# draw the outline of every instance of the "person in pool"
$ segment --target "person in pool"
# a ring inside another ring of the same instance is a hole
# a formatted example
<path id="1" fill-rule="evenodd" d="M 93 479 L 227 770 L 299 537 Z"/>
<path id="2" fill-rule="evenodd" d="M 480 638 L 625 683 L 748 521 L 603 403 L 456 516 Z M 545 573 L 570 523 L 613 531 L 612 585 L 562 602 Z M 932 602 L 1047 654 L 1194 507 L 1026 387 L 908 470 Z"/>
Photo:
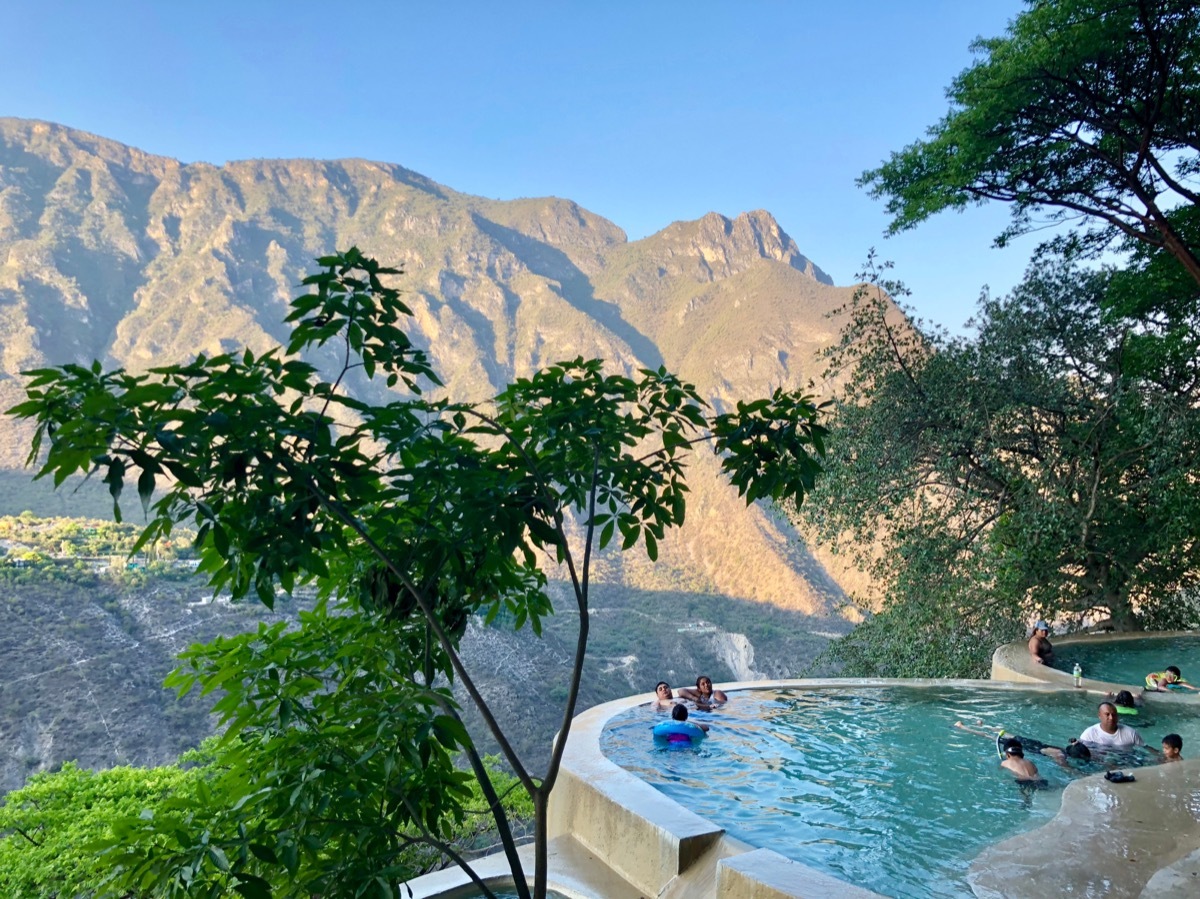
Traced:
<path id="1" fill-rule="evenodd" d="M 672 709 L 676 702 L 672 689 L 666 681 L 661 681 L 656 684 L 655 691 L 655 699 L 653 705 L 653 709 L 664 711 Z"/>
<path id="2" fill-rule="evenodd" d="M 1053 665 L 1054 659 L 1053 646 L 1048 638 L 1049 632 L 1049 624 L 1042 619 L 1035 623 L 1032 634 L 1028 643 L 1028 647 L 1031 658 L 1034 663 L 1049 666 Z"/>
<path id="3" fill-rule="evenodd" d="M 1113 703 L 1120 714 L 1137 714 L 1137 708 L 1144 704 L 1139 698 L 1134 696 L 1132 692 L 1128 690 L 1122 690 L 1115 693 L 1109 693 L 1105 696 L 1105 700 Z"/>
<path id="4" fill-rule="evenodd" d="M 672 709 L 671 715 L 672 719 L 678 722 L 688 722 L 688 711 L 686 706 L 681 703 L 676 703 Z M 710 729 L 708 725 L 700 722 L 689 722 L 707 733 Z"/>
<path id="5" fill-rule="evenodd" d="M 1120 716 L 1114 704 L 1105 700 L 1098 705 L 1098 723 L 1088 727 L 1080 736 L 1078 740 L 1093 749 L 1112 750 L 1128 749 L 1145 745 L 1143 738 L 1133 728 L 1120 723 Z"/>
<path id="6" fill-rule="evenodd" d="M 683 688 L 679 690 L 679 696 L 692 701 L 696 703 L 698 709 L 709 709 L 716 705 L 722 704 L 728 701 L 727 695 L 722 691 L 714 689 L 711 678 L 702 674 L 697 678 L 695 688 Z"/>
<path id="7" fill-rule="evenodd" d="M 1015 740 L 1022 746 L 1023 753 L 1038 754 L 1045 755 L 1067 770 L 1076 772 L 1077 768 L 1070 764 L 1071 759 L 1079 763 L 1089 763 L 1092 757 L 1088 747 L 1074 738 L 1070 739 L 1065 747 L 1051 746 L 1035 739 L 1013 734 L 1008 734 L 1002 729 L 997 733 L 965 725 L 959 720 L 953 726 L 963 731 L 996 740 L 998 748 L 1002 754 L 1008 742 Z M 977 721 L 977 725 L 982 725 L 983 721 Z"/>
<path id="8" fill-rule="evenodd" d="M 1180 669 L 1176 666 L 1168 666 L 1164 671 L 1148 674 L 1145 680 L 1145 690 L 1153 692 L 1168 692 L 1171 687 L 1186 689 L 1195 691 L 1199 689 L 1187 683 L 1182 677 Z"/>
<path id="9" fill-rule="evenodd" d="M 1024 753 L 1021 741 L 1015 738 L 1010 738 L 1003 743 L 1003 751 L 1004 757 L 1000 763 L 1000 767 L 1005 769 L 1012 773 L 1019 784 L 1026 786 L 1048 786 L 1047 781 L 1040 776 L 1036 765 L 1024 758 Z"/>
<path id="10" fill-rule="evenodd" d="M 1182 741 L 1180 735 L 1172 733 L 1163 737 L 1161 754 L 1163 763 L 1181 761 Z"/>

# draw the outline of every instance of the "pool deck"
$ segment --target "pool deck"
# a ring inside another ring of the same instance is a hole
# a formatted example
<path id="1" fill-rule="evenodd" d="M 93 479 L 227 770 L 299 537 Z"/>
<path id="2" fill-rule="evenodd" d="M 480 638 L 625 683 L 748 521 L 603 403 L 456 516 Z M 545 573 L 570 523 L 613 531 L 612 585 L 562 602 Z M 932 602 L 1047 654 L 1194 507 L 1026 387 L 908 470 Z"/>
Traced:
<path id="1" fill-rule="evenodd" d="M 602 729 L 613 716 L 650 700 L 643 695 L 613 701 L 586 711 L 575 718 L 549 808 L 550 888 L 574 899 L 868 899 L 879 895 L 769 851 L 741 843 L 609 760 L 599 749 Z M 1168 765 L 1137 769 L 1135 783 L 1113 784 L 1096 774 L 1068 785 L 1057 817 L 1041 827 L 985 849 L 972 864 L 969 880 L 977 897 L 1023 899 L 1057 894 L 1172 899 L 1200 896 L 1200 758 Z M 1065 684 L 971 680 L 794 680 L 718 685 L 727 692 L 755 689 L 846 689 L 895 686 L 1025 690 L 1032 694 L 1070 689 L 1070 677 Z M 466 877 L 455 868 L 411 881 L 414 899 L 458 897 Z M 501 880 L 508 871 L 502 856 L 492 856 L 474 864 L 486 881 Z M 1106 693 L 1108 685 L 1093 682 L 1088 689 Z M 532 871 L 531 846 L 521 850 Z"/>

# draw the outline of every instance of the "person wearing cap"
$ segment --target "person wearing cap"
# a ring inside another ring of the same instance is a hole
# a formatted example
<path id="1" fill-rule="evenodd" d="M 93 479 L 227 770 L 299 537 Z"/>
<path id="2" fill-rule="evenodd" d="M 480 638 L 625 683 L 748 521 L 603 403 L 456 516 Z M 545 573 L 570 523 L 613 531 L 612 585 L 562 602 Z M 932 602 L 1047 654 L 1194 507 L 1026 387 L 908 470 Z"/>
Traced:
<path id="1" fill-rule="evenodd" d="M 1032 661 L 1036 664 L 1049 666 L 1053 664 L 1053 647 L 1048 638 L 1049 626 L 1044 620 L 1038 620 L 1034 626 L 1032 635 L 1029 640 L 1028 646 Z"/>
<path id="2" fill-rule="evenodd" d="M 1018 783 L 1033 786 L 1047 786 L 1046 780 L 1042 779 L 1036 766 L 1025 758 L 1022 744 L 1019 739 L 1013 738 L 1004 741 L 1002 750 L 1003 756 L 999 766 L 1013 774 Z"/>

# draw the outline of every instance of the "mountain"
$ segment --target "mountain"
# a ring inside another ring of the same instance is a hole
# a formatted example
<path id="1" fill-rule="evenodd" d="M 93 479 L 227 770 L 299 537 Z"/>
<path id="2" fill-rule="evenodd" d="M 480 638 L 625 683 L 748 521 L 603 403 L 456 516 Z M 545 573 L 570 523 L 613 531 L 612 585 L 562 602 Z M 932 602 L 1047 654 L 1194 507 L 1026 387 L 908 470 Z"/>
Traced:
<path id="1" fill-rule="evenodd" d="M 854 288 L 837 288 L 764 210 L 730 218 L 712 213 L 631 243 L 617 226 L 567 200 L 548 198 L 501 201 L 463 194 L 398 165 L 360 160 L 248 160 L 217 166 L 158 157 L 104 138 L 36 120 L 0 119 L 0 404 L 7 408 L 20 398 L 20 371 L 48 364 L 100 360 L 135 370 L 241 346 L 261 351 L 286 340 L 285 307 L 318 255 L 354 244 L 386 263 L 403 266 L 414 341 L 429 351 L 451 397 L 481 400 L 548 361 L 599 355 L 618 371 L 665 365 L 695 384 L 716 408 L 814 379 L 821 369 L 814 355 L 832 341 L 838 326 L 826 316 L 848 300 Z M 688 524 L 663 545 L 658 563 L 609 555 L 600 565 L 600 581 L 618 589 L 686 591 L 765 603 L 807 614 L 827 615 L 843 597 L 840 585 L 781 515 L 745 504 L 717 478 L 715 461 L 693 465 Z M 0 427 L 0 470 L 21 466 L 30 430 L 6 420 Z M 348 388 L 368 400 L 377 388 L 358 381 Z"/>

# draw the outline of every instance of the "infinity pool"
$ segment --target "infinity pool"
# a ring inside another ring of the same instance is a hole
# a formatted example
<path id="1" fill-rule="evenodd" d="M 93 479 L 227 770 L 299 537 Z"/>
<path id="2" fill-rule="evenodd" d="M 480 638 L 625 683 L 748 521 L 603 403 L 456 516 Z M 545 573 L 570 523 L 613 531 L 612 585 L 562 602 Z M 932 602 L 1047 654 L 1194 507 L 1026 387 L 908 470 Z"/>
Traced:
<path id="1" fill-rule="evenodd" d="M 1189 636 L 1130 638 L 1062 644 L 1055 647 L 1055 667 L 1070 673 L 1076 661 L 1080 664 L 1085 677 L 1142 688 L 1147 674 L 1161 671 L 1170 665 L 1179 667 L 1188 681 L 1200 687 L 1200 635 Z"/>
<path id="2" fill-rule="evenodd" d="M 1031 756 L 1049 784 L 1044 790 L 1022 787 L 999 768 L 994 740 L 962 732 L 953 726 L 956 721 L 1021 734 L 1058 747 L 1096 721 L 1094 697 L 1083 694 L 954 688 L 854 688 L 760 691 L 735 694 L 722 710 L 692 715 L 712 728 L 698 750 L 655 747 L 649 728 L 664 716 L 643 705 L 612 718 L 602 737 L 601 748 L 611 760 L 742 841 L 774 851 L 868 889 L 896 897 L 958 897 L 971 892 L 965 876 L 971 861 L 983 847 L 1050 820 L 1059 808 L 1062 787 L 1082 772 L 1062 769 L 1047 758 Z M 1126 721 L 1143 727 L 1144 740 L 1157 748 L 1163 734 L 1173 731 L 1183 735 L 1185 758 L 1200 748 L 1200 718 L 1190 711 Z"/>

